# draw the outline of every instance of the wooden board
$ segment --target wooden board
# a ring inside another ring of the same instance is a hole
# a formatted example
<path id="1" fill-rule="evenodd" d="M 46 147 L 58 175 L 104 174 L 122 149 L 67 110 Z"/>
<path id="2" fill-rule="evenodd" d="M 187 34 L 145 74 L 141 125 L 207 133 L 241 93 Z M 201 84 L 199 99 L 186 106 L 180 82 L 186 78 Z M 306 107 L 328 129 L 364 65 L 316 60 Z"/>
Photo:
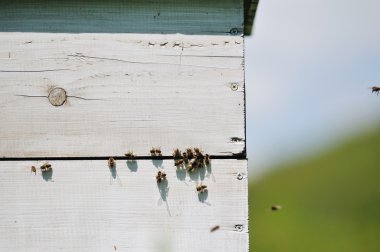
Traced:
<path id="1" fill-rule="evenodd" d="M 243 160 L 212 160 L 211 166 L 190 175 L 175 168 L 172 160 L 159 161 L 139 160 L 134 164 L 119 160 L 114 171 L 110 172 L 106 160 L 96 161 L 51 161 L 53 169 L 51 174 L 43 176 L 38 168 L 36 176 L 29 170 L 32 165 L 39 167 L 44 161 L 0 161 L 0 231 L 0 251 L 114 251 L 114 246 L 120 251 L 229 251 L 248 251 L 247 161 Z M 158 169 L 165 169 L 167 176 L 167 184 L 157 185 L 155 178 Z M 208 194 L 200 196 L 196 193 L 195 186 L 201 181 L 208 186 Z M 221 228 L 214 233 L 209 230 L 217 225 Z"/>
<path id="2" fill-rule="evenodd" d="M 244 54 L 243 38 L 235 36 L 216 36 L 112 34 L 55 34 L 33 33 L 0 33 L 0 109 L 3 117 L 0 123 L 0 157 L 76 157 L 121 156 L 130 149 L 137 155 L 149 155 L 149 151 L 152 146 L 160 146 L 164 155 L 171 155 L 172 150 L 177 147 L 183 149 L 191 146 L 200 147 L 209 154 L 231 156 L 235 154 L 245 154 Z M 54 106 L 49 103 L 48 94 L 55 87 L 63 88 L 67 95 L 66 103 L 61 106 Z"/>
<path id="3" fill-rule="evenodd" d="M 244 8 L 242 0 L 205 0 L 201 1 L 187 0 L 132 0 L 124 1 L 118 0 L 98 1 L 50 0 L 33 0 L 11 1 L 0 2 L 0 31 L 25 32 L 56 32 L 79 33 L 134 33 L 165 34 L 169 33 L 223 35 L 239 35 L 243 33 L 244 21 Z"/>

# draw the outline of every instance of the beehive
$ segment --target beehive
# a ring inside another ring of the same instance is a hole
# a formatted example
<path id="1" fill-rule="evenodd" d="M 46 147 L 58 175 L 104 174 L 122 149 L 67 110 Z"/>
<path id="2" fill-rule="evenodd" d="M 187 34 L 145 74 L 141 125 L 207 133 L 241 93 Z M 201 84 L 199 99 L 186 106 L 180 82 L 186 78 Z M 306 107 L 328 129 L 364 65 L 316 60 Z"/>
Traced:
<path id="1" fill-rule="evenodd" d="M 247 169 L 245 135 L 244 52 L 244 2 L 235 0 L 179 1 L 64 1 L 23 1 L 3 3 L 0 13 L 0 103 L 2 118 L 0 125 L 0 231 L 0 251 L 247 251 L 248 251 Z M 196 147 L 211 155 L 211 161 L 190 172 L 186 164 L 177 167 L 172 156 L 173 149 L 178 148 L 182 151 Z M 166 171 L 165 181 L 156 182 L 157 171 Z M 162 155 L 151 157 L 151 147 L 159 148 Z M 205 192 L 196 191 L 198 185 L 208 185 Z M 110 167 L 108 157 L 113 157 L 116 163 Z M 126 157 L 126 152 L 133 152 L 134 158 Z M 46 162 L 51 165 L 49 169 L 41 169 Z"/>

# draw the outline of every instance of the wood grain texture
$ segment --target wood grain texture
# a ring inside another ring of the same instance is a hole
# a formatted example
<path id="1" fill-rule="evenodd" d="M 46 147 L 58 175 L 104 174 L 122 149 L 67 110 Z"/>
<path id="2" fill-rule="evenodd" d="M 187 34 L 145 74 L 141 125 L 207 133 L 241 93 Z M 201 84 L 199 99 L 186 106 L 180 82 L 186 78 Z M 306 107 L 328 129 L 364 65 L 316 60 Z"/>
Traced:
<path id="1" fill-rule="evenodd" d="M 184 34 L 233 35 L 239 35 L 243 33 L 244 19 L 244 8 L 242 0 L 205 0 L 201 1 L 187 0 L 132 0 L 124 1 L 120 0 L 96 1 L 54 0 L 23 0 L 19 1 L 0 1 L 0 31 L 17 32 L 50 32 L 83 33 L 142 33 L 171 34 L 180 33 Z"/>
<path id="2" fill-rule="evenodd" d="M 244 66 L 243 37 L 215 36 L 113 34 L 56 34 L 34 33 L 0 33 L 0 108 L 2 116 L 0 123 L 0 157 L 76 157 L 121 156 L 130 149 L 137 155 L 149 155 L 149 151 L 152 146 L 160 146 L 164 155 L 171 155 L 173 148 L 200 147 L 209 154 L 230 156 L 245 152 L 245 141 Z M 53 106 L 49 103 L 48 94 L 55 87 L 62 87 L 66 92 L 68 98 L 63 106 Z"/>
<path id="3" fill-rule="evenodd" d="M 39 168 L 44 161 L 0 161 L 0 231 L 0 251 L 114 251 L 114 246 L 120 251 L 182 251 L 248 251 L 248 216 L 247 193 L 247 162 L 243 160 L 212 160 L 211 166 L 191 175 L 176 170 L 171 159 L 162 162 L 146 160 L 128 164 L 124 161 L 118 161 L 114 173 L 110 172 L 106 159 L 96 161 L 50 161 L 53 171 L 51 176 L 42 176 Z M 158 187 L 155 178 L 158 168 L 166 170 L 168 186 Z M 199 197 L 194 187 L 201 181 L 207 185 L 209 190 L 207 196 Z M 29 168 L 33 165 L 37 167 L 37 175 L 32 174 Z M 209 230 L 217 224 L 221 228 L 213 233 Z M 237 179 L 239 173 L 241 180 Z"/>

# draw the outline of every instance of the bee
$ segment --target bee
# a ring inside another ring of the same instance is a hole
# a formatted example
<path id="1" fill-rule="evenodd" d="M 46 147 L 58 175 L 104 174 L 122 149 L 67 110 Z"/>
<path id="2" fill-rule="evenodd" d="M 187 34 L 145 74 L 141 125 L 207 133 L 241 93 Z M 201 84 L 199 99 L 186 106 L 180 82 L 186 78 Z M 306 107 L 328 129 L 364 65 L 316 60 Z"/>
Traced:
<path id="1" fill-rule="evenodd" d="M 36 176 L 36 167 L 34 166 L 31 167 L 31 172 L 35 173 Z"/>
<path id="2" fill-rule="evenodd" d="M 201 152 L 202 151 L 198 148 L 194 148 L 194 151 L 196 155 L 200 154 Z"/>
<path id="3" fill-rule="evenodd" d="M 201 185 L 203 184 L 199 185 L 196 187 L 197 192 L 199 193 L 203 193 L 207 191 L 207 186 L 205 185 Z"/>
<path id="4" fill-rule="evenodd" d="M 187 157 L 189 159 L 193 159 L 194 158 L 194 154 L 191 148 L 187 148 L 189 149 L 186 149 Z"/>
<path id="5" fill-rule="evenodd" d="M 151 156 L 156 156 L 156 150 L 153 146 L 151 150 L 150 149 Z"/>
<path id="6" fill-rule="evenodd" d="M 217 225 L 215 226 L 209 230 L 211 231 L 209 232 L 213 232 L 221 228 L 219 227 L 221 226 Z"/>
<path id="7" fill-rule="evenodd" d="M 46 162 L 46 163 L 43 164 L 40 168 L 42 172 L 46 172 L 52 169 L 51 165 L 50 164 Z"/>
<path id="8" fill-rule="evenodd" d="M 125 155 L 127 158 L 131 160 L 135 158 L 135 156 L 132 151 L 128 151 Z"/>
<path id="9" fill-rule="evenodd" d="M 183 152 L 182 155 L 184 162 L 186 162 L 187 164 L 188 160 L 187 152 Z"/>
<path id="10" fill-rule="evenodd" d="M 373 93 L 377 93 L 375 94 L 379 95 L 380 89 L 380 87 L 374 86 L 372 88 L 371 86 L 372 92 Z"/>
<path id="11" fill-rule="evenodd" d="M 204 161 L 207 166 L 210 165 L 210 156 L 207 154 L 206 153 Z"/>
<path id="12" fill-rule="evenodd" d="M 157 176 L 156 174 L 156 179 L 159 184 L 161 181 L 166 179 L 166 173 L 163 171 L 158 171 Z"/>
<path id="13" fill-rule="evenodd" d="M 187 165 L 187 169 L 190 173 L 191 172 L 195 170 L 196 167 L 197 169 L 197 163 L 196 159 L 192 159 Z"/>
<path id="14" fill-rule="evenodd" d="M 110 168 L 111 168 L 115 167 L 116 163 L 115 159 L 112 157 L 111 156 L 108 160 L 109 169 Z"/>
<path id="15" fill-rule="evenodd" d="M 271 206 L 271 208 L 272 211 L 277 211 L 282 209 L 282 206 L 280 205 L 275 205 Z"/>
<path id="16" fill-rule="evenodd" d="M 181 157 L 181 153 L 179 149 L 177 148 L 178 149 L 174 149 L 173 154 L 172 154 L 175 160 L 176 159 L 180 159 Z"/>
<path id="17" fill-rule="evenodd" d="M 183 164 L 184 162 L 184 160 L 182 159 L 177 160 L 175 162 L 175 166 L 177 166 L 177 167 Z"/>
<path id="18" fill-rule="evenodd" d="M 161 150 L 160 147 L 158 147 L 154 150 L 156 150 L 156 155 L 158 156 L 162 156 Z"/>

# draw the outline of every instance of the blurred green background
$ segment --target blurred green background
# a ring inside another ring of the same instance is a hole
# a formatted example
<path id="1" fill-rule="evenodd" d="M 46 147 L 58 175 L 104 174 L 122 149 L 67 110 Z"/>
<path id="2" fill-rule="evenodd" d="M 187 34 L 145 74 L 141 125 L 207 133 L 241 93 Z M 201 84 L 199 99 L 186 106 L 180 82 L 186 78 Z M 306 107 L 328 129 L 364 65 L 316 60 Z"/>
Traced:
<path id="1" fill-rule="evenodd" d="M 378 128 L 341 142 L 341 144 L 314 157 L 297 161 L 278 167 L 257 180 L 252 179 L 249 186 L 250 222 L 250 251 L 269 252 L 277 251 L 288 252 L 306 251 L 310 252 L 343 251 L 347 252 L 354 251 L 380 251 L 380 126 Z M 271 205 L 283 205 L 282 209 L 278 211 L 270 211 Z"/>
<path id="2" fill-rule="evenodd" d="M 247 147 L 250 180 L 249 185 L 250 221 L 250 250 L 261 252 L 279 252 L 380 251 L 380 96 L 371 93 L 370 86 L 380 86 L 380 25 L 380 0 L 363 0 L 359 2 L 352 0 L 290 0 L 286 1 L 272 0 L 260 0 L 256 14 L 252 36 L 245 38 L 246 71 Z M 274 212 L 269 210 L 272 205 L 283 205 L 282 210 Z"/>

